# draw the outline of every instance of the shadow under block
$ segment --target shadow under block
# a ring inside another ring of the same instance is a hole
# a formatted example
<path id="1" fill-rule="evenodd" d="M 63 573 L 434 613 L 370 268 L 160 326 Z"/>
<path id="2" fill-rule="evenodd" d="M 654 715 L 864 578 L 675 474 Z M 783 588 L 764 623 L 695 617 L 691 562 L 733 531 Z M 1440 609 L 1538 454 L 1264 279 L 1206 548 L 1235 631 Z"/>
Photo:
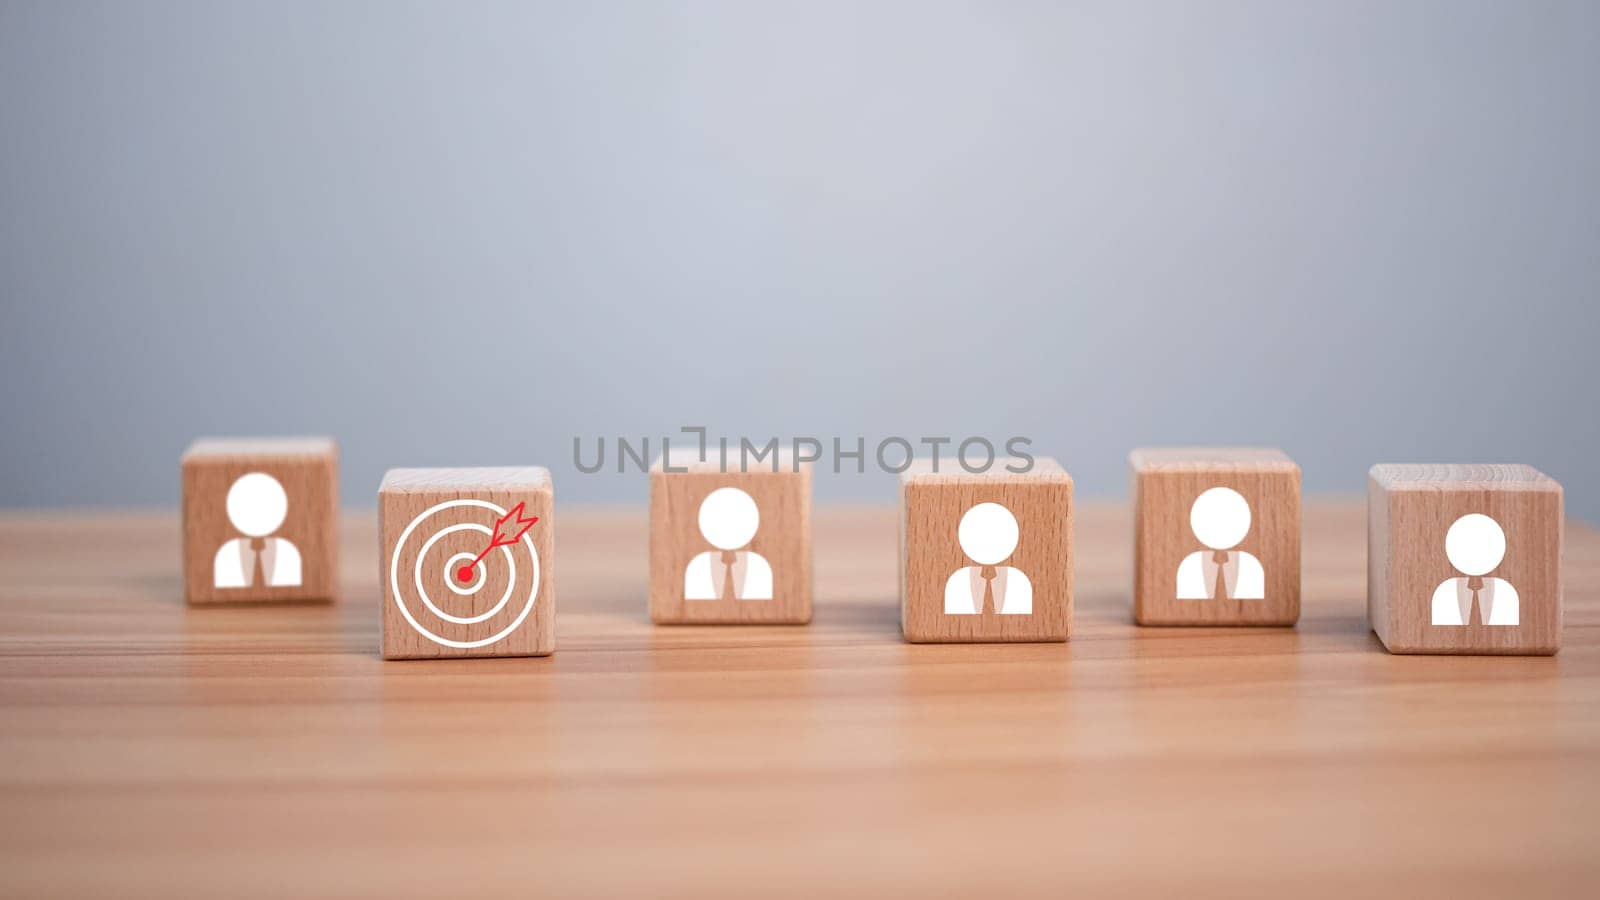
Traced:
<path id="1" fill-rule="evenodd" d="M 1292 626 L 1300 614 L 1301 567 L 1301 471 L 1283 451 L 1269 448 L 1141 448 L 1130 453 L 1134 503 L 1134 552 L 1133 605 L 1135 621 L 1141 625 Z"/>
<path id="2" fill-rule="evenodd" d="M 812 466 L 780 451 L 762 462 L 751 461 L 741 469 L 739 461 L 730 457 L 727 472 L 715 455 L 702 463 L 695 455 L 675 452 L 669 460 L 657 459 L 650 471 L 649 572 L 649 612 L 656 624 L 806 624 L 811 620 L 813 584 L 811 525 Z"/>
<path id="3" fill-rule="evenodd" d="M 549 470 L 538 467 L 394 469 L 387 472 L 379 489 L 379 547 L 381 599 L 381 648 L 384 659 L 545 656 L 554 651 L 555 602 L 553 484 Z"/>
<path id="4" fill-rule="evenodd" d="M 1067 641 L 1072 622 L 1072 479 L 1054 459 L 1039 457 L 1025 474 L 1007 471 L 1004 459 L 982 474 L 969 473 L 951 460 L 934 473 L 931 459 L 917 459 L 900 477 L 900 585 L 903 634 L 912 643 Z"/>
<path id="5" fill-rule="evenodd" d="M 186 602 L 197 605 L 333 599 L 335 595 L 337 568 L 337 445 L 328 438 L 202 438 L 193 443 L 181 457 L 184 576 Z"/>
<path id="6" fill-rule="evenodd" d="M 1551 655 L 1559 651 L 1562 627 L 1563 490 L 1557 481 L 1526 465 L 1386 465 L 1373 466 L 1368 481 L 1368 608 L 1371 628 L 1391 653 Z"/>

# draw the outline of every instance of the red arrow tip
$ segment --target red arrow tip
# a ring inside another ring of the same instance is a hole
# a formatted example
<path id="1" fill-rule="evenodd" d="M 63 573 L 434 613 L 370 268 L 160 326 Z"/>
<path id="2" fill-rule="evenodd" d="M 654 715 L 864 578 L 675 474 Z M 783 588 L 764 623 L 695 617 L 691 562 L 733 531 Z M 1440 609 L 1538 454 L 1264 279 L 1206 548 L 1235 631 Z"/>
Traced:
<path id="1" fill-rule="evenodd" d="M 511 544 L 521 539 L 526 532 L 538 521 L 538 517 L 528 517 L 524 515 L 526 503 L 520 502 L 496 521 L 491 547 Z"/>

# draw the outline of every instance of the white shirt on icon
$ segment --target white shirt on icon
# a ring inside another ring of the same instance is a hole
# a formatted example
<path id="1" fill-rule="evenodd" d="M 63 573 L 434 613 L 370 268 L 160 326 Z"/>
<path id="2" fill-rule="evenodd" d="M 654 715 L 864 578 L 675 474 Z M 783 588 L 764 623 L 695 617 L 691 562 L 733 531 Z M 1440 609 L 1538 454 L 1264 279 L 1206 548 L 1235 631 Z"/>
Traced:
<path id="1" fill-rule="evenodd" d="M 1431 623 L 1435 625 L 1462 626 L 1471 623 L 1474 591 L 1476 591 L 1482 624 L 1493 626 L 1514 626 L 1520 623 L 1520 598 L 1515 588 L 1505 579 L 1456 577 L 1447 580 L 1439 585 L 1433 595 Z"/>
<path id="2" fill-rule="evenodd" d="M 219 550 L 214 561 L 214 585 L 218 588 L 238 588 L 255 586 L 255 573 L 258 561 L 263 578 L 263 587 L 300 586 L 302 579 L 302 564 L 300 552 L 291 542 L 281 538 L 260 539 L 263 545 L 259 551 L 254 548 L 252 539 L 241 538 L 228 541 Z"/>
<path id="3" fill-rule="evenodd" d="M 944 593 L 944 613 L 949 614 L 979 614 L 983 613 L 986 597 L 992 596 L 993 610 L 1000 614 L 1032 614 L 1032 583 L 1021 570 L 1010 567 L 971 566 L 957 570 L 947 581 Z"/>
<path id="4" fill-rule="evenodd" d="M 725 559 L 725 553 L 704 552 L 695 556 L 685 570 L 685 600 L 712 600 L 731 595 L 734 599 L 749 600 L 770 600 L 773 596 L 773 574 L 769 563 L 759 554 L 744 551 L 735 553 L 731 563 Z M 727 589 L 730 576 L 732 580 L 732 590 Z"/>
<path id="5" fill-rule="evenodd" d="M 1240 551 L 1225 552 L 1225 561 L 1220 562 L 1215 559 L 1216 553 L 1211 551 L 1193 552 L 1181 562 L 1177 572 L 1177 599 L 1188 600 L 1216 599 L 1216 588 L 1220 574 L 1223 583 L 1224 597 L 1228 599 L 1264 599 L 1264 567 L 1253 555 Z"/>

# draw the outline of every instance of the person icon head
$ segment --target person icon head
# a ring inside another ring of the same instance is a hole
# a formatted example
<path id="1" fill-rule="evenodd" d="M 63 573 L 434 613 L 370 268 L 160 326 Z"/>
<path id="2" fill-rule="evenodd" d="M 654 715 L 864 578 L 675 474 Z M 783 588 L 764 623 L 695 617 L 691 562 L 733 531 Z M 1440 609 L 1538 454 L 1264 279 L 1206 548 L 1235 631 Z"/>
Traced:
<path id="1" fill-rule="evenodd" d="M 1217 486 L 1205 490 L 1193 502 L 1190 513 L 1190 526 L 1195 538 L 1208 550 L 1188 554 L 1181 562 L 1176 572 L 1176 597 L 1181 600 L 1207 600 L 1218 599 L 1259 600 L 1265 597 L 1265 573 L 1261 563 L 1252 554 L 1236 549 L 1249 533 L 1252 523 L 1250 504 L 1239 492 L 1227 487 Z"/>
<path id="2" fill-rule="evenodd" d="M 1016 549 L 1020 535 L 1019 525 L 1011 512 L 999 503 L 986 502 L 975 505 L 964 514 L 958 526 L 958 541 L 965 555 L 973 561 L 983 566 L 993 566 L 1009 558 Z"/>
<path id="3" fill-rule="evenodd" d="M 266 473 L 252 472 L 241 476 L 230 485 L 224 506 L 231 526 L 246 537 L 228 540 L 219 549 L 214 561 L 214 586 L 222 588 L 297 586 L 301 584 L 301 556 L 293 542 L 280 537 L 272 537 L 285 523 L 288 510 L 287 492 L 277 479 Z"/>
<path id="4" fill-rule="evenodd" d="M 1446 579 L 1435 590 L 1431 605 L 1431 624 L 1438 626 L 1516 626 L 1520 620 L 1520 598 L 1514 586 L 1506 580 L 1489 575 L 1503 563 L 1507 549 L 1506 533 L 1492 517 L 1479 513 L 1472 513 L 1457 518 L 1447 530 L 1444 541 L 1446 558 L 1460 575 Z"/>
<path id="5" fill-rule="evenodd" d="M 1213 487 L 1200 494 L 1191 507 L 1190 522 L 1191 528 L 1199 542 L 1214 551 L 1227 551 L 1241 543 L 1250 530 L 1252 517 L 1248 502 L 1238 492 L 1226 487 Z"/>
<path id="6" fill-rule="evenodd" d="M 1503 559 L 1506 551 L 1506 538 L 1503 530 L 1495 520 L 1484 514 L 1473 513 L 1458 518 L 1448 529 L 1445 540 L 1446 556 L 1453 567 L 1464 575 L 1472 577 L 1483 576 L 1497 568 Z"/>
<path id="7" fill-rule="evenodd" d="M 708 543 L 724 551 L 734 551 L 747 545 L 754 537 L 759 527 L 760 516 L 758 508 L 749 494 L 735 487 L 723 487 L 714 491 L 705 498 L 700 507 L 698 517 L 699 528 Z"/>
<path id="8" fill-rule="evenodd" d="M 276 532 L 282 525 L 287 515 L 288 503 L 287 494 L 279 481 L 268 474 L 253 472 L 242 476 L 235 481 L 228 491 L 226 502 L 228 518 L 236 530 L 252 538 L 263 538 Z"/>
<path id="9" fill-rule="evenodd" d="M 958 569 L 947 578 L 944 594 L 945 614 L 972 615 L 997 614 L 1029 614 L 1032 610 L 1032 585 L 1026 574 L 1016 568 L 1000 565 L 1012 557 L 1019 545 L 1020 527 L 1016 517 L 1003 505 L 993 502 L 982 502 L 971 507 L 959 520 L 956 539 L 967 559 L 976 564 Z"/>
<path id="10" fill-rule="evenodd" d="M 735 487 L 724 487 L 713 491 L 702 501 L 698 513 L 698 528 L 704 539 L 719 552 L 701 552 L 693 558 L 685 571 L 684 587 L 686 600 L 770 600 L 773 596 L 773 577 L 770 565 L 760 554 L 745 549 L 756 536 L 760 523 L 760 514 L 756 502 L 747 492 Z"/>

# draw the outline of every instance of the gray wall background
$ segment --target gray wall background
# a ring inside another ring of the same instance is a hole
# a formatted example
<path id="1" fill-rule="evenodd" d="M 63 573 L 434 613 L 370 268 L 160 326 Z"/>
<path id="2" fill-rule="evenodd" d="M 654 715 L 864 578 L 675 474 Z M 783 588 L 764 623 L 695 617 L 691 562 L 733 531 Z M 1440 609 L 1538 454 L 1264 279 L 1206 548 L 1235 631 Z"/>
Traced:
<path id="1" fill-rule="evenodd" d="M 571 463 L 573 436 L 659 435 L 690 423 L 733 435 L 1027 435 L 1066 464 L 1088 496 L 1124 493 L 1126 450 L 1141 443 L 1278 443 L 1302 463 L 1308 490 L 1360 490 L 1374 461 L 1529 461 L 1565 482 L 1571 513 L 1600 520 L 1595 344 L 1600 334 L 1600 3 L 1427 2 L 953 3 L 105 3 L 0 1 L 1 505 L 16 506 L 174 504 L 180 450 L 197 434 L 334 433 L 343 443 L 345 500 L 367 506 L 386 466 L 538 462 L 552 466 L 563 502 L 642 500 L 644 476 L 579 476 Z M 895 480 L 882 474 L 821 479 L 821 498 L 889 499 Z"/>

